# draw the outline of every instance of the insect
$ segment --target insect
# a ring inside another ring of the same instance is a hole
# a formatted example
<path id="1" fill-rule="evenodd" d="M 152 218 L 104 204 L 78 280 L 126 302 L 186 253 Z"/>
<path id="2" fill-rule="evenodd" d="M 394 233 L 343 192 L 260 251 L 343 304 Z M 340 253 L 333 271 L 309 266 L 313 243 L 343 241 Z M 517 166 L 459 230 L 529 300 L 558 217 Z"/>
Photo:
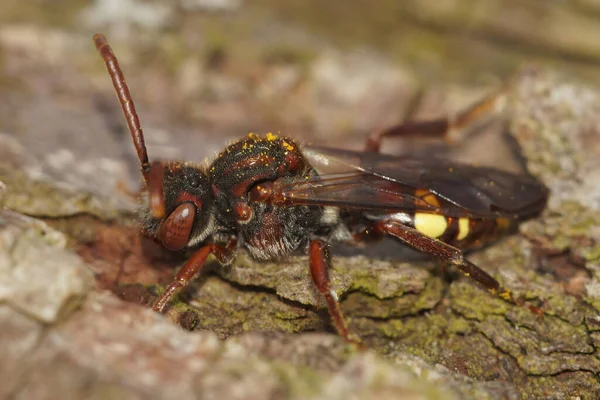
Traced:
<path id="1" fill-rule="evenodd" d="M 410 247 L 454 266 L 492 292 L 509 301 L 514 301 L 512 294 L 487 273 L 463 257 L 463 251 L 482 246 L 513 230 L 522 221 L 536 216 L 544 209 L 548 195 L 547 188 L 531 177 L 437 159 L 384 155 L 377 151 L 383 137 L 418 131 L 441 134 L 466 125 L 483 111 L 495 106 L 494 99 L 485 99 L 454 119 L 404 124 L 370 136 L 365 152 L 313 146 L 300 147 L 294 140 L 269 134 L 265 136 L 250 135 L 228 146 L 207 167 L 188 162 L 149 162 L 141 126 L 129 91 L 117 60 L 104 36 L 98 33 L 94 38 L 95 44 L 105 62 L 126 119 L 140 163 L 145 185 L 143 199 L 145 206 L 141 214 L 142 231 L 170 250 L 194 249 L 194 252 L 154 304 L 153 309 L 161 313 L 177 290 L 184 288 L 203 267 L 209 255 L 213 254 L 222 265 L 232 260 L 238 248 L 243 247 L 255 258 L 266 260 L 282 258 L 296 251 L 308 251 L 311 276 L 318 291 L 325 299 L 335 330 L 349 342 L 351 336 L 329 278 L 330 243 L 334 241 L 363 241 L 389 236 Z"/>

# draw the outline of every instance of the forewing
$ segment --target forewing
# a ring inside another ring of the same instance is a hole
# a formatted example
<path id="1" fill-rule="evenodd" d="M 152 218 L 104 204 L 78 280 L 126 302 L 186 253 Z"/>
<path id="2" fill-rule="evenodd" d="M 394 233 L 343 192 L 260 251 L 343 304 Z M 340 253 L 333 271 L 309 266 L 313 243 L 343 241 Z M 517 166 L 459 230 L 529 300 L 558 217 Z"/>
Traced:
<path id="1" fill-rule="evenodd" d="M 472 216 L 468 211 L 449 202 L 440 203 L 437 199 L 431 197 L 430 193 L 423 193 L 419 195 L 412 187 L 360 171 L 316 176 L 299 183 L 292 181 L 280 181 L 276 182 L 277 203 L 289 205 L 321 205 L 334 206 L 348 209 L 369 210 L 383 213 L 425 211 L 457 217 Z"/>
<path id="2" fill-rule="evenodd" d="M 302 189 L 289 188 L 290 194 L 308 197 L 309 190 L 315 198 L 328 198 L 334 194 L 338 198 L 345 197 L 347 203 L 358 203 L 368 205 L 367 196 L 375 192 L 381 198 L 371 207 L 381 208 L 388 207 L 395 197 L 391 192 L 396 191 L 396 199 L 400 201 L 395 209 L 422 210 L 421 203 L 414 203 L 416 189 L 426 190 L 433 193 L 443 200 L 444 205 L 437 210 L 451 216 L 467 215 L 489 217 L 495 215 L 504 215 L 520 218 L 524 218 L 537 213 L 542 209 L 546 201 L 548 193 L 547 189 L 537 181 L 525 175 L 518 175 L 490 168 L 468 165 L 435 158 L 425 159 L 406 156 L 394 156 L 320 147 L 307 146 L 303 151 L 308 161 L 322 177 L 313 179 L 319 190 L 309 189 L 309 182 L 304 182 Z M 346 175 L 346 182 L 329 180 L 336 175 Z M 385 181 L 397 183 L 397 185 L 386 185 Z"/>

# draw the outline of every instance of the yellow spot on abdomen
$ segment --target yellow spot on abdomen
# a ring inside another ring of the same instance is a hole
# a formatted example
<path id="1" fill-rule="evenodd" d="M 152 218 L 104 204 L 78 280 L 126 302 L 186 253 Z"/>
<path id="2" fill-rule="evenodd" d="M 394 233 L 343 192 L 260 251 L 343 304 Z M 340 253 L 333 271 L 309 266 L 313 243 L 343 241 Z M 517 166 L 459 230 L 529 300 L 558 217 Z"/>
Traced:
<path id="1" fill-rule="evenodd" d="M 447 228 L 448 224 L 447 220 L 444 216 L 436 214 L 422 213 L 416 213 L 414 217 L 414 224 L 416 229 L 420 232 L 429 237 L 433 238 L 437 238 L 443 235 Z"/>
<path id="2" fill-rule="evenodd" d="M 457 241 L 461 241 L 465 239 L 469 234 L 470 230 L 470 222 L 469 218 L 462 217 L 464 218 L 459 218 L 458 223 L 458 233 L 456 239 Z"/>

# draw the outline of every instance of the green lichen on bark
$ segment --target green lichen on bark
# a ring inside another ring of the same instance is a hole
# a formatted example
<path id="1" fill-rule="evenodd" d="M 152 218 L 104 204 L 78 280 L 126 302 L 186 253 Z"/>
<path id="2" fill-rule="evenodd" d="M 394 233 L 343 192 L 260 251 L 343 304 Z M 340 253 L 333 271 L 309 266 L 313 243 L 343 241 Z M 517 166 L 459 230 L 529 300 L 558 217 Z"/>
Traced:
<path id="1" fill-rule="evenodd" d="M 352 331 L 362 338 L 367 346 L 391 363 L 414 355 L 430 365 L 441 364 L 453 371 L 477 380 L 493 382 L 509 380 L 524 398 L 535 398 L 550 392 L 583 396 L 596 384 L 600 366 L 597 356 L 600 326 L 597 315 L 598 297 L 591 285 L 582 300 L 566 294 L 553 275 L 536 270 L 536 242 L 550 249 L 567 250 L 581 257 L 587 269 L 597 261 L 596 218 L 590 199 L 575 191 L 576 200 L 551 201 L 548 211 L 537 220 L 524 224 L 521 232 L 467 257 L 494 276 L 517 297 L 542 308 L 545 315 L 538 316 L 522 306 L 512 304 L 492 295 L 463 276 L 448 278 L 430 261 L 403 262 L 365 257 L 334 257 L 331 275 L 334 289 L 340 297 Z M 219 337 L 234 340 L 243 333 L 258 332 L 267 338 L 276 332 L 295 333 L 300 337 L 310 331 L 332 331 L 326 311 L 311 282 L 307 257 L 299 256 L 275 262 L 257 262 L 242 251 L 231 266 L 221 267 L 213 263 L 207 268 L 206 275 L 194 282 L 191 289 L 174 300 L 167 313 L 172 320 L 191 330 L 215 332 Z M 72 191 L 57 189 L 51 184 L 30 180 L 25 174 L 9 169 L 0 169 L 0 180 L 7 186 L 3 197 L 5 206 L 27 214 L 65 221 L 65 226 L 76 222 L 75 215 L 92 215 L 99 224 L 108 224 L 118 212 L 104 209 L 96 199 L 86 193 L 73 197 Z M 560 185 L 575 185 L 567 176 L 559 176 L 563 181 L 554 180 L 555 158 L 538 154 L 531 157 L 530 168 L 553 188 L 553 199 L 569 198 L 569 193 L 560 192 Z M 271 371 L 284 380 L 299 377 L 297 388 L 291 385 L 289 390 L 301 397 L 311 387 L 325 388 L 311 368 L 296 369 L 286 366 Z M 343 350 L 333 358 L 343 363 L 355 358 L 355 350 Z M 470 384 L 461 393 L 496 393 Z M 526 155 L 533 150 L 549 152 L 543 145 L 529 145 L 526 141 L 523 147 Z M 163 286 L 147 286 L 140 289 L 151 296 Z M 529 122 L 523 122 L 515 127 L 522 135 Z M 114 290 L 122 294 L 129 289 L 124 286 Z M 579 167 L 591 161 L 580 157 Z M 549 160 L 554 166 L 544 167 L 543 160 Z M 567 126 L 573 132 L 577 132 L 577 125 Z M 131 296 L 140 300 L 149 296 Z M 133 292 L 141 288 L 129 287 Z M 245 369 L 234 374 L 244 374 Z"/>
<path id="2" fill-rule="evenodd" d="M 2 200 L 5 207 L 20 213 L 41 218 L 64 218 L 80 214 L 86 214 L 98 217 L 106 220 L 114 218 L 119 214 L 114 210 L 110 210 L 96 197 L 86 192 L 77 191 L 73 188 L 60 188 L 47 181 L 31 179 L 26 173 L 4 165 L 0 163 L 0 182 L 4 183 L 6 187 Z"/>

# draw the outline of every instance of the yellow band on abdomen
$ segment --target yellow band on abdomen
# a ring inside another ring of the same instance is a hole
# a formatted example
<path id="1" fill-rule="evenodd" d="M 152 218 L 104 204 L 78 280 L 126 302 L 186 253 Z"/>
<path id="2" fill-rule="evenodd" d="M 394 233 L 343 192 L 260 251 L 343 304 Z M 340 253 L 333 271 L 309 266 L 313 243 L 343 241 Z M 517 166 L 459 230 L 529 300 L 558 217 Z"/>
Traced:
<path id="1" fill-rule="evenodd" d="M 414 225 L 417 230 L 427 236 L 433 238 L 437 238 L 443 235 L 447 228 L 448 224 L 446 217 L 437 214 L 423 213 L 415 213 L 414 218 Z"/>

